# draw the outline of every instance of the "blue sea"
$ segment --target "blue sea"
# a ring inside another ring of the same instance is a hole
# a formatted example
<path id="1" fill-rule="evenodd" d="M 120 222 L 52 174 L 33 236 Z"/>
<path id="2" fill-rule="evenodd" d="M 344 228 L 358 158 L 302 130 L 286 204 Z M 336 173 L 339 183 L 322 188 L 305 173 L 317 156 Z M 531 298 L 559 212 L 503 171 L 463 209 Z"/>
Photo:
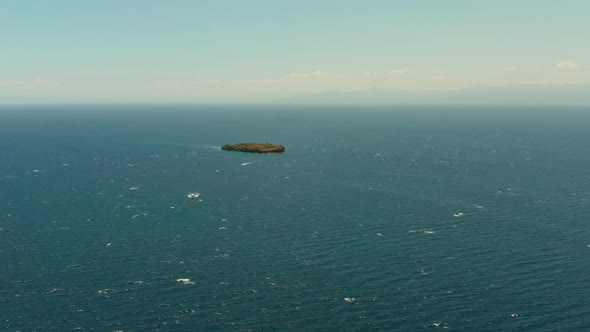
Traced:
<path id="1" fill-rule="evenodd" d="M 37 105 L 0 107 L 0 329 L 4 331 L 243 331 L 302 330 L 329 331 L 590 331 L 590 107 L 384 106 L 176 105 Z M 254 154 L 220 151 L 222 144 L 251 141 L 278 143 L 287 147 L 284 154 Z M 186 194 L 197 192 L 201 195 L 191 200 Z"/>

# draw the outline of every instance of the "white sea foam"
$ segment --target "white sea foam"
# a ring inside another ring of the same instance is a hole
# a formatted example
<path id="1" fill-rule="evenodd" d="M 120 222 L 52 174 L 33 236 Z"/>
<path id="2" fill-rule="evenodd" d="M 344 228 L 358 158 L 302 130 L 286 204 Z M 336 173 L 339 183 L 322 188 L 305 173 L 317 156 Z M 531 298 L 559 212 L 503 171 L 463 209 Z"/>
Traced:
<path id="1" fill-rule="evenodd" d="M 175 280 L 177 281 L 175 282 L 181 283 L 185 285 L 195 284 L 194 283 L 194 282 L 190 280 L 192 279 L 186 278 L 180 278 Z"/>

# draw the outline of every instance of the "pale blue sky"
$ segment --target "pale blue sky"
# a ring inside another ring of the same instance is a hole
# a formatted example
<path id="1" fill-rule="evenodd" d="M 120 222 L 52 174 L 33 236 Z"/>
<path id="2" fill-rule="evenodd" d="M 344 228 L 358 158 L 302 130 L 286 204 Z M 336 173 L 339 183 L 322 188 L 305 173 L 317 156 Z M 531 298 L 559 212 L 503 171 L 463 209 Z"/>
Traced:
<path id="1" fill-rule="evenodd" d="M 590 0 L 498 0 L 492 1 L 460 0 L 355 1 L 305 0 L 292 1 L 274 0 L 151 1 L 119 0 L 82 1 L 68 0 L 0 0 L 0 101 L 207 101 L 266 100 L 322 90 L 359 90 L 373 88 L 399 88 L 411 90 L 448 89 L 484 85 L 543 84 L 590 84 Z"/>

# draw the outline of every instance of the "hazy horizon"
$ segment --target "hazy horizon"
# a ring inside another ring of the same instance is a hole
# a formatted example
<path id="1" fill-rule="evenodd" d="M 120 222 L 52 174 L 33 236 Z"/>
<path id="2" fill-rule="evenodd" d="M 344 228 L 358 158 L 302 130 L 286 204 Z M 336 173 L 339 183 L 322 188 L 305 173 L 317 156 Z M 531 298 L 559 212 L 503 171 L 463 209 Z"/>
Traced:
<path id="1" fill-rule="evenodd" d="M 364 91 L 391 90 L 388 102 L 416 103 L 432 92 L 451 96 L 428 101 L 463 103 L 493 103 L 508 98 L 520 103 L 561 103 L 590 104 L 583 89 L 590 91 L 590 23 L 586 18 L 590 4 L 580 0 L 559 2 L 526 0 L 517 2 L 503 0 L 485 4 L 464 0 L 414 2 L 388 1 L 341 1 L 338 5 L 308 1 L 292 2 L 255 0 L 246 6 L 227 1 L 205 2 L 180 1 L 166 2 L 113 1 L 89 2 L 10 0 L 0 3 L 0 36 L 3 47 L 0 65 L 0 103 L 157 103 L 291 102 L 309 102 L 308 97 L 339 91 L 354 103 Z M 523 89 L 530 86 L 540 87 L 538 92 Z M 513 97 L 515 90 L 524 92 L 520 98 Z M 370 95 L 361 98 L 371 102 Z"/>

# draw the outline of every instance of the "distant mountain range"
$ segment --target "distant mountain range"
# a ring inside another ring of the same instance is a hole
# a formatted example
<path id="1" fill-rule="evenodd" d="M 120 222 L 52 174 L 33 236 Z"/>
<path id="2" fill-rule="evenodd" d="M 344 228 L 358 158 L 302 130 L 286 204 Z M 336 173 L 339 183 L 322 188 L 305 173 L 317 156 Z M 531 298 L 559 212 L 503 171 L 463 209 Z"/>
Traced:
<path id="1" fill-rule="evenodd" d="M 487 86 L 473 87 L 454 90 L 431 90 L 411 91 L 396 89 L 379 88 L 354 91 L 328 91 L 299 95 L 279 100 L 279 102 L 292 103 L 316 103 L 337 104 L 341 103 L 352 104 L 356 103 L 361 104 L 526 104 L 530 105 L 541 104 L 557 104 L 590 105 L 590 85 L 515 85 L 497 87 Z"/>

